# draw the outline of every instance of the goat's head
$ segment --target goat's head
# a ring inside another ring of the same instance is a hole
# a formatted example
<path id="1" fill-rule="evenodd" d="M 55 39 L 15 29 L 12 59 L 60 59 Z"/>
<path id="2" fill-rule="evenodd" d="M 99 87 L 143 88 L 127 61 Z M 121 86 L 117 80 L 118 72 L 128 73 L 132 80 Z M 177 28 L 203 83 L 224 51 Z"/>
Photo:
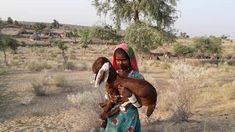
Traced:
<path id="1" fill-rule="evenodd" d="M 95 87 L 98 87 L 102 82 L 106 82 L 108 80 L 109 76 L 110 68 L 111 68 L 111 64 L 109 60 L 107 58 L 103 57 L 100 57 L 96 59 L 92 66 L 92 70 L 95 75 Z"/>

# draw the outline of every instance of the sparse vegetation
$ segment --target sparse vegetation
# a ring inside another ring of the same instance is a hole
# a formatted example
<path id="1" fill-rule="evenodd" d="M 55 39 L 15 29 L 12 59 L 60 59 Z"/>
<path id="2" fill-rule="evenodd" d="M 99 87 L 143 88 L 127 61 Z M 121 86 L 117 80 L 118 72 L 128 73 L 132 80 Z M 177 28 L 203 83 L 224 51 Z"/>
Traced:
<path id="1" fill-rule="evenodd" d="M 53 28 L 59 28 L 60 26 L 59 22 L 58 21 L 54 19 L 53 22 L 52 22 L 50 27 Z"/>
<path id="2" fill-rule="evenodd" d="M 55 47 L 56 45 L 61 51 L 61 52 L 63 59 L 64 63 L 63 61 L 64 69 L 68 68 L 67 67 L 67 62 L 68 64 L 67 60 L 68 62 L 68 57 L 66 55 L 65 50 L 66 52 L 68 48 L 65 43 L 66 42 L 64 42 L 60 40 L 56 41 L 55 41 L 54 45 L 55 43 Z"/>
<path id="3" fill-rule="evenodd" d="M 0 51 L 2 51 L 4 55 L 4 61 L 6 66 L 8 66 L 7 58 L 7 54 L 6 53 L 7 49 L 11 49 L 15 52 L 13 53 L 16 53 L 16 50 L 19 45 L 17 40 L 14 39 L 8 36 L 2 35 L 0 33 Z"/>
<path id="4" fill-rule="evenodd" d="M 1 66 L 0 71 L 0 75 L 4 75 L 8 73 L 8 72 L 7 68 L 2 68 Z"/>
<path id="5" fill-rule="evenodd" d="M 191 38 L 187 38 L 187 33 L 182 33 L 182 38 L 177 38 L 171 29 L 165 31 L 155 25 L 135 23 L 127 28 L 126 32 L 123 30 L 120 32 L 110 26 L 86 27 L 64 25 L 55 20 L 51 23 L 43 23 L 47 28 L 37 30 L 40 39 L 29 39 L 34 32 L 34 23 L 26 24 L 22 22 L 18 25 L 12 24 L 8 24 L 4 21 L 0 22 L 1 36 L 9 35 L 7 37 L 15 39 L 22 43 L 19 47 L 15 46 L 16 54 L 12 54 L 8 49 L 15 50 L 9 46 L 6 51 L 8 67 L 5 66 L 4 58 L 4 54 L 0 54 L 0 107 L 4 109 L 0 111 L 0 129 L 4 131 L 90 131 L 93 127 L 98 128 L 99 124 L 99 117 L 100 109 L 97 104 L 103 101 L 103 89 L 94 89 L 91 79 L 92 76 L 91 65 L 96 57 L 101 56 L 105 56 L 111 59 L 112 51 L 116 45 L 111 45 L 113 40 L 125 35 L 127 41 L 136 49 L 143 53 L 150 52 L 156 54 L 159 58 L 157 61 L 155 56 L 150 60 L 146 56 L 139 67 L 141 72 L 147 81 L 154 85 L 159 93 L 158 100 L 157 109 L 150 118 L 152 122 L 149 124 L 141 123 L 143 131 L 204 131 L 215 131 L 219 130 L 229 131 L 233 121 L 235 93 L 234 88 L 235 73 L 234 66 L 229 64 L 233 63 L 234 55 L 234 41 L 227 40 L 227 35 L 218 38 L 213 36 L 207 37 L 202 37 L 197 40 Z M 214 54 L 218 54 L 223 57 L 221 62 L 216 65 L 203 62 L 197 55 L 201 55 L 204 60 L 209 60 Z M 170 57 L 166 62 L 162 54 L 169 51 Z M 141 121 L 144 122 L 144 113 L 141 108 L 139 111 Z M 183 63 L 181 58 L 174 55 L 178 54 L 186 56 Z M 137 56 L 137 60 L 140 61 L 139 54 L 135 51 Z M 25 28 L 23 32 L 19 34 L 21 28 Z M 73 32 L 76 35 L 66 36 Z M 194 47 L 196 52 L 193 54 Z M 170 116 L 172 120 L 168 120 Z M 204 59 L 204 56 L 209 57 Z"/>
<path id="6" fill-rule="evenodd" d="M 88 91 L 86 92 L 69 95 L 67 97 L 68 100 L 79 109 L 79 113 L 82 115 L 82 119 L 79 123 L 84 130 L 91 130 L 91 128 L 98 128 L 100 124 L 99 123 L 99 119 L 95 117 L 99 117 L 99 115 L 101 112 L 101 110 L 100 109 L 96 109 L 99 107 L 97 103 L 97 102 L 101 102 L 104 101 L 104 96 L 103 93 L 105 92 L 99 89 L 97 89 L 93 91 Z M 88 97 L 90 98 L 87 98 Z"/>
<path id="7" fill-rule="evenodd" d="M 201 87 L 203 78 L 206 78 L 207 73 L 205 69 L 196 67 L 183 63 L 177 63 L 173 65 L 172 65 L 170 70 L 173 81 L 175 93 L 174 100 L 175 109 L 173 117 L 173 120 L 177 122 L 182 121 L 188 121 L 192 113 L 193 107 L 194 109 L 194 104 L 196 100 L 197 94 L 197 90 Z"/>
<path id="8" fill-rule="evenodd" d="M 80 29 L 79 32 L 79 33 L 81 37 L 81 41 L 80 42 L 83 49 L 84 49 L 83 54 L 84 55 L 86 51 L 86 48 L 88 48 L 88 44 L 90 44 L 92 40 L 91 41 L 92 37 L 90 29 L 86 28 L 82 28 L 84 29 Z"/>
<path id="9" fill-rule="evenodd" d="M 43 96 L 47 95 L 46 91 L 47 93 L 47 90 L 46 88 L 48 88 L 43 85 L 43 81 L 42 83 L 35 81 L 32 83 L 31 83 L 36 96 Z"/>
<path id="10" fill-rule="evenodd" d="M 42 23 L 36 23 L 32 26 L 33 30 L 35 30 L 36 33 L 39 33 L 43 31 L 43 29 L 45 29 L 47 27 L 46 24 Z"/>
<path id="11" fill-rule="evenodd" d="M 7 24 L 13 24 L 13 19 L 10 17 L 8 17 L 7 20 Z"/>
<path id="12" fill-rule="evenodd" d="M 44 69 L 50 69 L 51 67 L 47 62 L 41 61 L 42 62 L 35 61 L 31 61 L 27 63 L 27 68 L 31 71 L 42 71 Z"/>
<path id="13" fill-rule="evenodd" d="M 8 101 L 12 100 L 12 98 L 10 92 L 8 91 L 8 87 L 6 85 L 2 84 L 0 84 L 0 110 L 4 108 L 4 106 L 5 106 L 10 102 Z"/>

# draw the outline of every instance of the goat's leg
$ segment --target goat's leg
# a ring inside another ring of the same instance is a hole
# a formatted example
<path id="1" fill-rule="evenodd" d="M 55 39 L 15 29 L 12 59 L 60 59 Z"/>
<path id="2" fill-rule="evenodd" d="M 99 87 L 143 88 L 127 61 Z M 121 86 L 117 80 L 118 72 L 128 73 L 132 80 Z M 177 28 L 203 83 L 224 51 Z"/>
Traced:
<path id="1" fill-rule="evenodd" d="M 113 106 L 113 102 L 110 101 L 109 100 L 103 108 L 103 111 L 101 115 L 100 116 L 101 119 L 103 120 L 107 119 L 108 115 L 107 113 L 110 111 Z"/>
<path id="2" fill-rule="evenodd" d="M 114 115 L 119 113 L 120 112 L 120 108 L 118 107 L 117 107 L 112 110 L 108 112 L 107 113 L 108 117 L 110 117 Z"/>
<path id="3" fill-rule="evenodd" d="M 107 102 L 101 102 L 103 103 L 99 103 L 99 107 L 104 108 L 107 104 Z"/>
<path id="4" fill-rule="evenodd" d="M 107 125 L 107 119 L 103 120 L 102 121 L 100 127 L 105 129 Z"/>

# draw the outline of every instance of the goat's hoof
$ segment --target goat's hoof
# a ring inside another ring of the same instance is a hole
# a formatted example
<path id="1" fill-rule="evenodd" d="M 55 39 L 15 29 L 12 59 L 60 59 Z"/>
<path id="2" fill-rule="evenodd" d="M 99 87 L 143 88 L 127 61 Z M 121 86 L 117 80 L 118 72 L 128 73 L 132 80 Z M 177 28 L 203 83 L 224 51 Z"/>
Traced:
<path id="1" fill-rule="evenodd" d="M 100 119 L 105 120 L 108 118 L 106 114 L 101 114 L 100 117 Z"/>
<path id="2" fill-rule="evenodd" d="M 102 108 L 107 104 L 104 103 L 99 103 L 99 107 Z"/>
<path id="3" fill-rule="evenodd" d="M 107 120 L 102 120 L 100 127 L 105 129 L 107 125 Z"/>

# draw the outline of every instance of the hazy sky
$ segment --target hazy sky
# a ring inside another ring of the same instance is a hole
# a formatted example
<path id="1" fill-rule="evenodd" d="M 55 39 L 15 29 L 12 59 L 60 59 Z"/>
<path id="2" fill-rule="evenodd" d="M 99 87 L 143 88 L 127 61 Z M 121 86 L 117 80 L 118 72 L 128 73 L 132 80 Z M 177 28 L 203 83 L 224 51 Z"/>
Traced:
<path id="1" fill-rule="evenodd" d="M 91 25 L 100 24 L 104 22 L 110 23 L 111 21 L 107 18 L 101 17 L 97 16 L 95 8 L 91 4 L 91 0 L 0 0 L 0 18 L 6 20 L 10 15 L 14 20 L 23 21 L 52 22 L 53 18 L 57 20 L 61 23 L 75 24 L 80 25 Z M 187 32 L 190 36 L 194 36 L 213 35 L 219 36 L 223 34 L 229 35 L 231 38 L 235 39 L 235 0 L 180 0 L 177 8 L 179 11 L 179 18 L 175 24 L 175 28 L 183 32 Z"/>

